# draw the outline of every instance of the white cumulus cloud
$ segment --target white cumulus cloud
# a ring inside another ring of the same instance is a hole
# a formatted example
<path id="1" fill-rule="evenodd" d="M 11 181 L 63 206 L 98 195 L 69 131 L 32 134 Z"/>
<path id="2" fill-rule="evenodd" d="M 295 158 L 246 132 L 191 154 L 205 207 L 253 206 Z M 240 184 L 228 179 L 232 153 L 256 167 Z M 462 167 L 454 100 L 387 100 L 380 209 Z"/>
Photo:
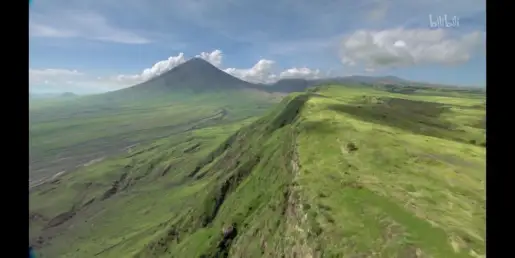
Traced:
<path id="1" fill-rule="evenodd" d="M 180 52 L 177 56 L 170 56 L 168 59 L 159 61 L 153 65 L 149 68 L 143 70 L 140 74 L 126 75 L 118 75 L 113 78 L 117 81 L 128 84 L 134 84 L 148 80 L 152 78 L 160 75 L 170 70 L 186 61 L 184 53 Z"/>
<path id="2" fill-rule="evenodd" d="M 141 74 L 142 80 L 146 80 L 159 75 L 168 71 L 181 64 L 185 62 L 186 60 L 184 56 L 184 53 L 180 52 L 177 56 L 170 56 L 168 59 L 160 61 L 156 63 L 150 68 L 145 69 Z"/>
<path id="3" fill-rule="evenodd" d="M 285 78 L 296 78 L 311 79 L 315 79 L 321 77 L 321 73 L 319 69 L 312 70 L 312 69 L 305 67 L 301 67 L 303 68 L 291 68 L 284 71 L 280 73 L 279 77 L 282 79 Z"/>
<path id="4" fill-rule="evenodd" d="M 458 64 L 468 61 L 475 54 L 479 53 L 485 41 L 485 34 L 482 32 L 475 32 L 458 37 L 451 37 L 448 32 L 442 29 L 438 30 L 424 29 L 408 29 L 398 28 L 389 30 L 375 31 L 359 30 L 348 36 L 342 42 L 340 51 L 342 64 L 351 66 L 362 65 L 371 68 L 394 67 L 399 67 L 423 64 Z"/>
<path id="5" fill-rule="evenodd" d="M 272 60 L 261 59 L 253 67 L 246 69 L 228 68 L 224 70 L 227 73 L 246 81 L 256 83 L 272 83 L 277 81 L 281 79 L 292 78 L 314 79 L 322 77 L 322 73 L 317 69 L 314 70 L 306 67 L 298 68 L 293 68 L 287 69 L 283 71 L 278 71 L 275 67 L 276 62 Z"/>
<path id="6" fill-rule="evenodd" d="M 246 69 L 228 68 L 224 70 L 227 73 L 246 81 L 257 83 L 268 83 L 273 81 L 276 79 L 276 75 L 273 72 L 273 70 L 275 63 L 273 60 L 261 59 L 253 67 Z"/>
<path id="7" fill-rule="evenodd" d="M 219 67 L 222 63 L 222 57 L 223 59 L 222 51 L 217 49 L 211 52 L 203 52 L 199 55 L 195 56 L 201 58 L 209 62 L 215 66 Z"/>

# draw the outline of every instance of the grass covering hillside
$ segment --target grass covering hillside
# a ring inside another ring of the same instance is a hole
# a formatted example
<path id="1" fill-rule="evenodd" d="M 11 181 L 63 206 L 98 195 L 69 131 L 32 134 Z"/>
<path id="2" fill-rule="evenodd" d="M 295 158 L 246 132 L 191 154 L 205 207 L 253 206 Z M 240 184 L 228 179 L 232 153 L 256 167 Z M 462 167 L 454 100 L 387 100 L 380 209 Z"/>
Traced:
<path id="1" fill-rule="evenodd" d="M 428 94 L 402 94 L 369 88 L 331 86 L 318 88 L 305 93 L 292 94 L 262 117 L 188 131 L 162 138 L 151 144 L 137 147 L 118 157 L 111 158 L 62 176 L 49 183 L 33 188 L 30 194 L 30 237 L 41 257 L 445 257 L 485 257 L 485 98 L 480 95 L 432 96 Z"/>
<path id="2" fill-rule="evenodd" d="M 210 92 L 202 94 L 182 93 L 163 91 L 159 94 L 146 97 L 141 95 L 137 98 L 129 94 L 108 94 L 75 98 L 68 100 L 48 100 L 32 101 L 30 108 L 30 169 L 31 179 L 35 182 L 61 171 L 70 171 L 89 162 L 100 160 L 137 144 L 148 143 L 153 140 L 194 129 L 211 125 L 236 121 L 253 116 L 260 115 L 278 100 L 276 96 L 255 91 Z"/>

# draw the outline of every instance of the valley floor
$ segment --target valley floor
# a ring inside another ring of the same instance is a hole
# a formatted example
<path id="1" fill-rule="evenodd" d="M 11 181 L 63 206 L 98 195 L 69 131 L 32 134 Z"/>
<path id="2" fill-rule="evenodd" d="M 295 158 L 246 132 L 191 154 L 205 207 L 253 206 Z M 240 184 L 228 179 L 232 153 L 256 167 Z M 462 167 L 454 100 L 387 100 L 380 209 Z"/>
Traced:
<path id="1" fill-rule="evenodd" d="M 484 97 L 468 96 L 435 96 L 393 93 L 367 88 L 331 86 L 291 95 L 262 117 L 189 131 L 163 138 L 150 145 L 138 146 L 121 156 L 107 159 L 33 188 L 30 194 L 30 234 L 32 243 L 42 257 L 415 257 L 485 257 L 485 114 Z"/>
<path id="2" fill-rule="evenodd" d="M 161 92 L 158 96 L 148 96 L 119 94 L 116 98 L 104 95 L 87 96 L 70 99 L 40 100 L 30 102 L 30 162 L 29 169 L 30 185 L 35 185 L 50 179 L 56 174 L 70 172 L 103 158 L 123 153 L 129 148 L 141 144 L 148 144 L 159 139 L 169 137 L 204 127 L 229 123 L 261 114 L 272 105 L 278 102 L 275 95 L 253 91 L 235 91 L 227 93 L 206 92 L 202 94 Z"/>

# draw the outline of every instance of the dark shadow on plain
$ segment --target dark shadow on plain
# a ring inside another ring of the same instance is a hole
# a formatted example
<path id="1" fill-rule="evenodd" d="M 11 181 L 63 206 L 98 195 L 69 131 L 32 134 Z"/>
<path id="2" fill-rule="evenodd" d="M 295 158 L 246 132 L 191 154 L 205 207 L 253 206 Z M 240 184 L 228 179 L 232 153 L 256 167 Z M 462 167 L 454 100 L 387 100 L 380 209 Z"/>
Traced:
<path id="1" fill-rule="evenodd" d="M 320 121 L 303 121 L 299 126 L 299 130 L 307 133 L 314 134 L 318 134 L 333 133 L 338 130 L 337 129 L 336 127 L 332 125 L 330 121 L 327 121 L 324 120 Z"/>
<path id="2" fill-rule="evenodd" d="M 351 105 L 341 104 L 333 104 L 328 106 L 328 109 L 339 112 L 345 113 L 364 121 L 401 129 L 417 134 L 454 140 L 464 142 L 466 140 L 459 137 L 459 131 L 449 122 L 439 119 L 440 115 L 450 109 L 443 104 L 437 103 L 391 98 L 384 98 L 382 99 L 376 99 L 377 103 L 367 103 L 364 100 L 362 104 Z"/>

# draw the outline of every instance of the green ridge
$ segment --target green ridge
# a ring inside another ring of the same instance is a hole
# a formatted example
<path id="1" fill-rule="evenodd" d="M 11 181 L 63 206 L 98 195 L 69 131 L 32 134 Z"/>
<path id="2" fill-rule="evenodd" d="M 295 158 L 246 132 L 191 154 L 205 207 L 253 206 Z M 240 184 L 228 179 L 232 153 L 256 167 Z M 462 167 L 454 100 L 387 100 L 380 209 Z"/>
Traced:
<path id="1" fill-rule="evenodd" d="M 466 95 L 446 96 L 423 94 L 403 94 L 371 88 L 324 86 L 312 89 L 308 92 L 291 94 L 261 117 L 210 126 L 176 134 L 136 148 L 130 152 L 89 166 L 32 189 L 30 196 L 31 205 L 30 230 L 31 240 L 42 257 L 375 257 L 485 257 L 485 140 L 484 127 L 479 126 L 485 117 L 484 98 Z"/>

